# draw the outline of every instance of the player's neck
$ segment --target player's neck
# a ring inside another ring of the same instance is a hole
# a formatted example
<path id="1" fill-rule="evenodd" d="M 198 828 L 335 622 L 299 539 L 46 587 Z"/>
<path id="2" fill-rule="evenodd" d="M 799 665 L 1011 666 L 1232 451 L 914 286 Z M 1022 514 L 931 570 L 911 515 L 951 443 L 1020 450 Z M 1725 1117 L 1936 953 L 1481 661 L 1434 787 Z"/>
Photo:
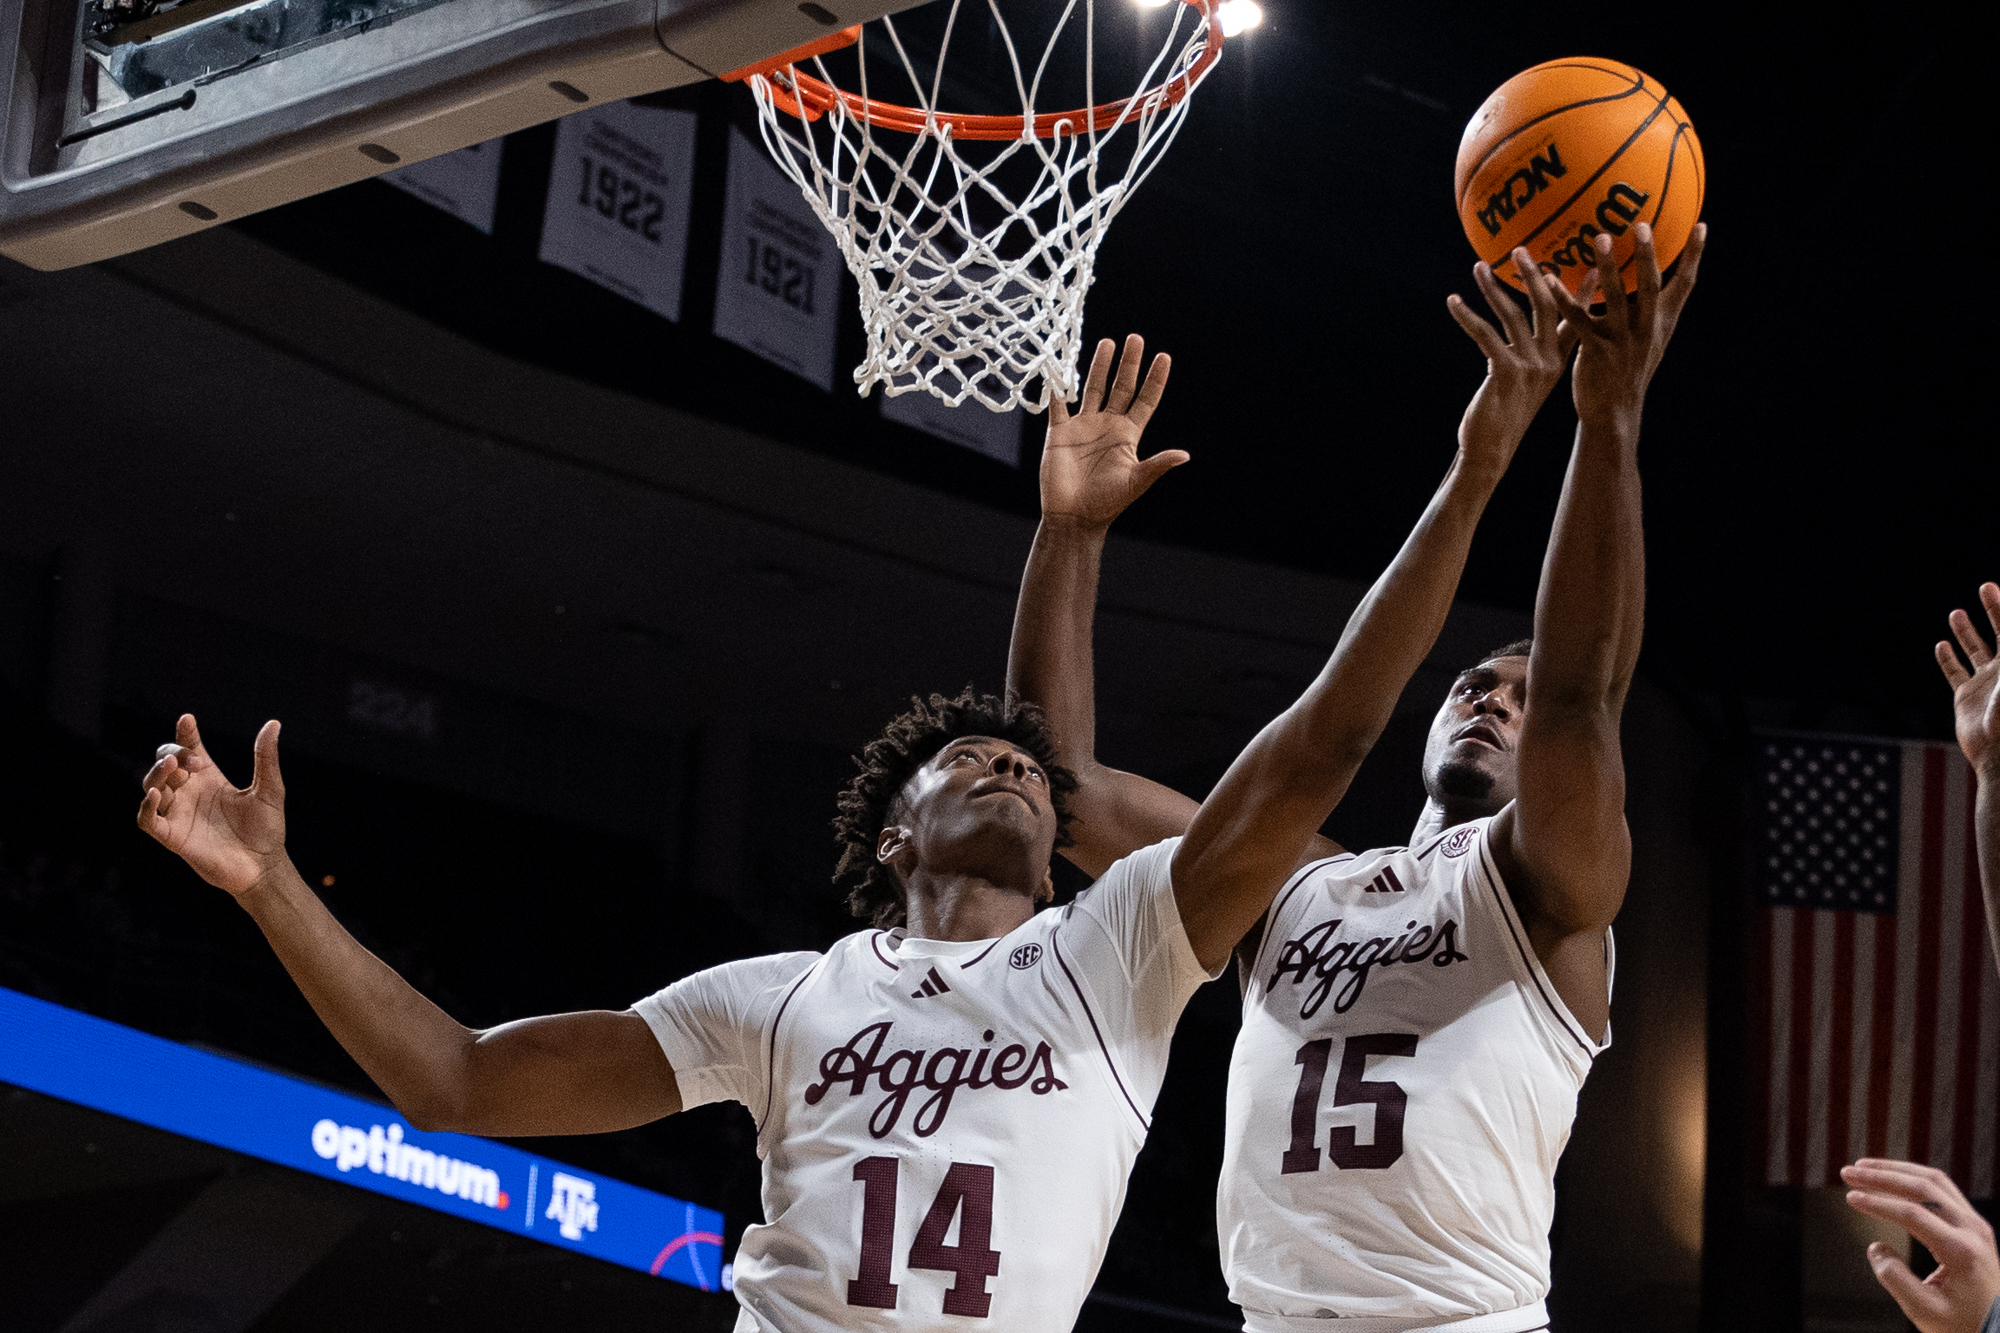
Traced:
<path id="1" fill-rule="evenodd" d="M 952 941 L 971 941 L 1003 937 L 1032 917 L 1037 905 L 1033 896 L 1016 887 L 1001 885 L 973 875 L 933 876 L 920 872 L 912 878 L 907 897 L 906 932 L 910 937 Z"/>
<path id="2" fill-rule="evenodd" d="M 1427 798 L 1425 806 L 1407 845 L 1417 847 L 1453 827 L 1497 813 L 1494 809 L 1486 808 L 1486 803 L 1466 800 L 1441 801 L 1435 795 Z"/>

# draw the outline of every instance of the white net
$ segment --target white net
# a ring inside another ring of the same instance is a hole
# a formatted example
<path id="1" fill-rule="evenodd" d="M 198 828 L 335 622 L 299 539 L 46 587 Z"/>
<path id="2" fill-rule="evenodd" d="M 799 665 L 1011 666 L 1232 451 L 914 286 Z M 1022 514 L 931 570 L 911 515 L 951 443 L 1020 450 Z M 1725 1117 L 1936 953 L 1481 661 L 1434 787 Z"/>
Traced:
<path id="1" fill-rule="evenodd" d="M 997 0 L 986 0 L 1018 96 L 1022 128 L 1004 138 L 969 137 L 994 132 L 993 117 L 958 115 L 937 105 L 962 0 L 952 0 L 934 67 L 925 79 L 891 18 L 880 20 L 881 34 L 913 93 L 905 116 L 870 98 L 868 32 L 857 49 L 860 91 L 822 98 L 825 114 L 804 120 L 789 110 L 807 101 L 797 65 L 751 78 L 765 144 L 835 238 L 858 284 L 868 352 L 853 374 L 863 396 L 879 384 L 891 396 L 923 390 L 954 406 L 971 399 L 997 412 L 1075 398 L 1085 295 L 1093 281 L 1096 253 L 1112 220 L 1172 142 L 1221 43 L 1211 0 L 1172 3 L 1164 42 L 1128 95 L 1101 105 L 1096 95 L 1097 0 L 1067 0 L 1040 60 L 1026 68 Z M 1065 35 L 1081 38 L 1085 111 L 1071 116 L 1038 111 L 1054 56 Z M 1145 16 L 1126 0 L 1110 0 L 1128 25 Z M 813 58 L 819 82 L 833 91 L 822 57 Z"/>

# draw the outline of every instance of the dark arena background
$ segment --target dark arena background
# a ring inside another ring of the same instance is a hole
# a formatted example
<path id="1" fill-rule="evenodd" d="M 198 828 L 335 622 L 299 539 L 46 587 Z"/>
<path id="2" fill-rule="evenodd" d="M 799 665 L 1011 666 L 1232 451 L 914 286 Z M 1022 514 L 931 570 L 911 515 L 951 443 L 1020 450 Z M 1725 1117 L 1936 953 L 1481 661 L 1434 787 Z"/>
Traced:
<path id="1" fill-rule="evenodd" d="M 829 249 L 819 297 L 840 307 L 832 392 L 711 331 L 739 261 L 721 253 L 732 127 L 756 137 L 749 91 L 711 80 L 644 100 L 699 114 L 679 321 L 538 258 L 558 132 L 551 123 L 506 137 L 489 233 L 384 180 L 361 181 L 154 248 L 55 273 L 0 260 L 0 713 L 0 988 L 379 1105 L 383 1097 L 321 1026 L 243 911 L 132 827 L 141 777 L 185 710 L 239 783 L 259 724 L 282 718 L 292 859 L 350 930 L 456 1018 L 470 1025 L 631 1002 L 712 963 L 828 944 L 853 927 L 831 888 L 833 801 L 855 753 L 913 693 L 1001 684 L 1015 592 L 1035 522 L 1040 417 L 994 458 L 886 416 L 846 380 L 862 348 L 852 282 Z M 1122 518 L 1108 552 L 1097 641 L 1100 755 L 1198 796 L 1312 676 L 1437 483 L 1482 363 L 1443 307 L 1454 290 L 1478 304 L 1450 187 L 1466 118 L 1512 72 L 1561 54 L 1614 56 L 1659 77 L 1699 126 L 1709 167 L 1703 279 L 1650 396 L 1643 449 L 1648 575 L 1646 647 L 1623 727 L 1636 868 L 1617 930 L 1616 1042 L 1592 1073 L 1557 1181 L 1555 1330 L 1885 1333 L 1906 1327 L 1862 1257 L 1876 1231 L 1830 1188 L 1764 1184 L 1753 1012 L 1757 907 L 1747 853 L 1760 731 L 1949 740 L 1951 700 L 1930 655 L 1948 614 L 2000 573 L 1988 267 L 1976 206 L 1990 157 L 1972 15 L 1907 6 L 1860 21 L 1775 7 L 1496 9 L 1490 6 L 1265 0 L 1263 25 L 1233 40 L 1172 151 L 1109 232 L 1085 328 L 1173 353 L 1175 382 L 1145 444 L 1194 454 Z M 0 1329 L 21 1330 L 730 1329 L 733 1299 L 513 1233 L 29 1088 L 0 1084 Z M 1119 1226 L 1078 1330 L 1233 1328 L 1213 1220 L 1236 982 L 1220 980 L 1191 1003 Z M 1526 632 L 1573 421 L 1562 386 L 1484 519 L 1449 627 L 1327 831 L 1351 848 L 1403 843 L 1423 799 L 1417 766 L 1429 717 L 1458 667 Z M 740 1107 L 712 1106 L 614 1136 L 511 1143 L 543 1161 L 720 1213 L 723 1260 L 760 1212 L 753 1125 Z"/>

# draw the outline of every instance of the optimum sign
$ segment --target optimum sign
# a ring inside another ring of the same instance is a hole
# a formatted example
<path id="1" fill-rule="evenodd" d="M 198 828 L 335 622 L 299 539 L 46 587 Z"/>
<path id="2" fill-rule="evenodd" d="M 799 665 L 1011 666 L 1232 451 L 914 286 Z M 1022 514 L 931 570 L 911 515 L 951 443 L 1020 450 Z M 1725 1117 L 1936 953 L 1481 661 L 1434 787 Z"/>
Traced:
<path id="1" fill-rule="evenodd" d="M 263 1160 L 707 1290 L 723 1288 L 721 1214 L 614 1180 L 587 1176 L 564 1164 L 475 1136 L 414 1130 L 370 1102 L 0 989 L 0 1080 Z"/>
<path id="2" fill-rule="evenodd" d="M 496 1171 L 405 1143 L 401 1124 L 372 1125 L 367 1132 L 323 1118 L 311 1129 L 311 1147 L 320 1158 L 333 1162 L 342 1174 L 365 1166 L 368 1171 L 484 1206 L 504 1210 L 509 1206 L 509 1197 L 500 1187 L 500 1177 Z"/>

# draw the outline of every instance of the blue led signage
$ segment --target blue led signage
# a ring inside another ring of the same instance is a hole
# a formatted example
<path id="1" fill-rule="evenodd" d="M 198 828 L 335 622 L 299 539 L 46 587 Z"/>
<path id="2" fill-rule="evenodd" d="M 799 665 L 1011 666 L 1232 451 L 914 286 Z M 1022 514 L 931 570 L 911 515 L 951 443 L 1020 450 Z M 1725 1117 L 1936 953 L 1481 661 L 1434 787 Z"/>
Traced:
<path id="1" fill-rule="evenodd" d="M 469 1135 L 417 1132 L 390 1108 L 208 1052 L 204 1052 L 0 988 L 0 1080 L 184 1136 L 710 1291 L 722 1288 L 722 1216 L 711 1210 Z"/>

